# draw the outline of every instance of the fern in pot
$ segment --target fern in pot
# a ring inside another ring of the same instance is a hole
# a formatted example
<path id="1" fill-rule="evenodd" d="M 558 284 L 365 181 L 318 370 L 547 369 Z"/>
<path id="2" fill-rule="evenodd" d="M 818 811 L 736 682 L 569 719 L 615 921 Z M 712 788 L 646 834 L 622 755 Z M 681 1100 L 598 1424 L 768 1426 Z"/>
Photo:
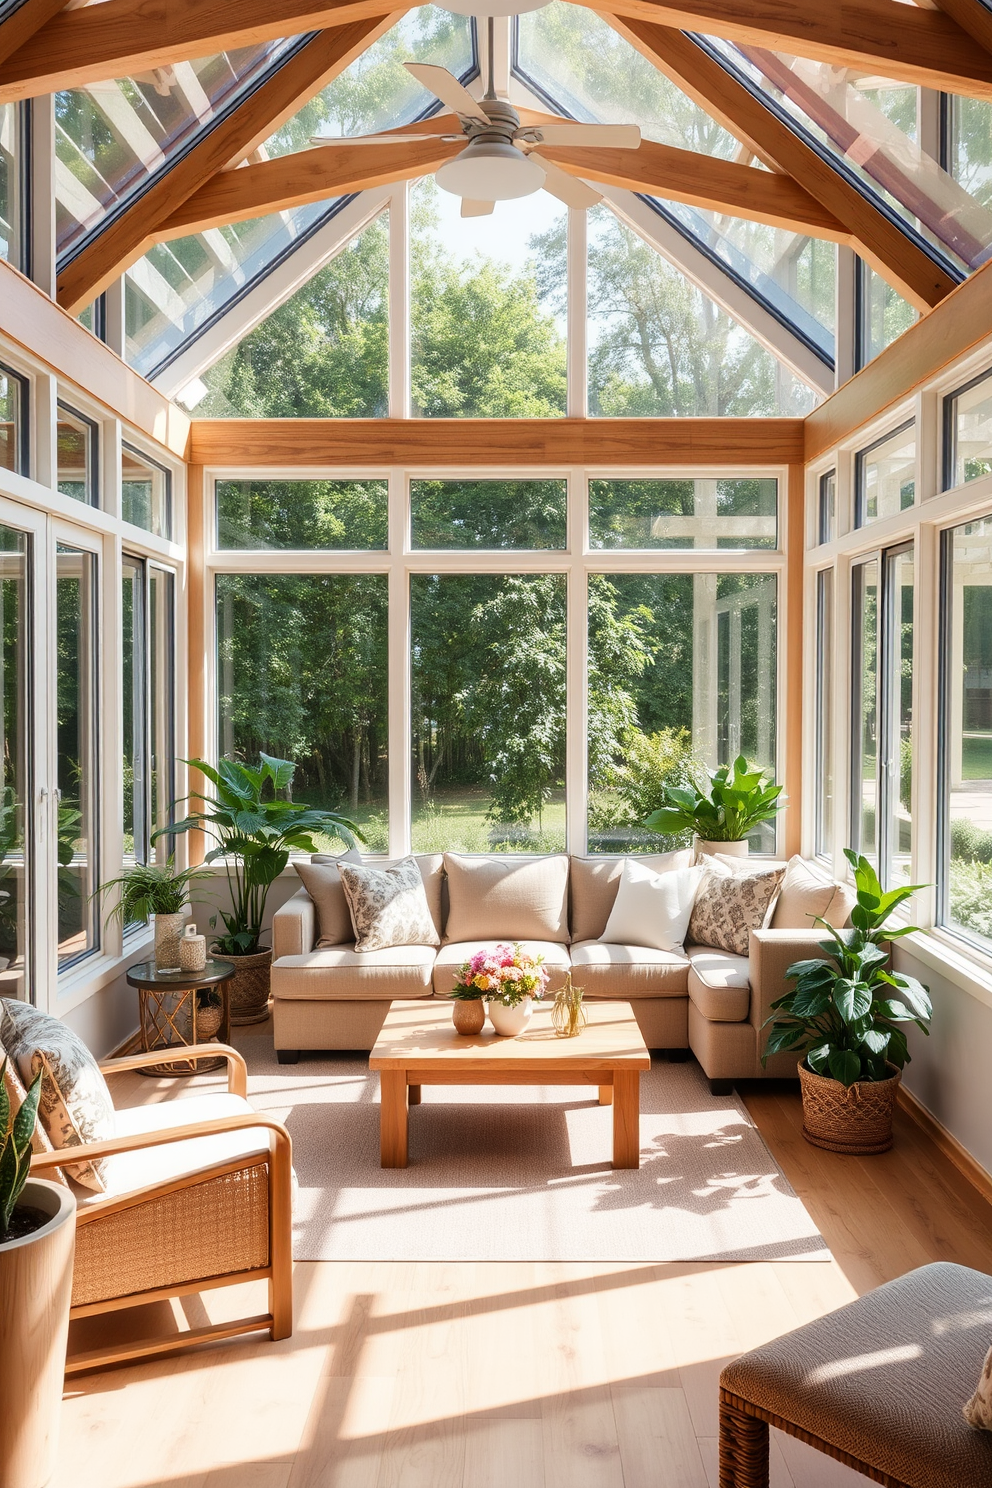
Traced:
<path id="1" fill-rule="evenodd" d="M 747 838 L 763 823 L 773 820 L 781 808 L 779 801 L 782 787 L 773 783 L 764 770 L 749 767 L 745 756 L 738 756 L 732 763 L 707 772 L 708 784 L 705 789 L 697 785 L 663 785 L 661 806 L 649 815 L 644 824 L 650 830 L 666 836 L 679 837 L 693 832 L 697 851 L 704 854 L 719 852 L 745 856 L 748 850 Z"/>
<path id="2" fill-rule="evenodd" d="M 199 868 L 176 869 L 172 858 L 165 864 L 135 864 L 127 866 L 119 876 L 102 885 L 99 893 L 106 895 L 116 890 L 117 898 L 111 912 L 111 918 L 116 919 L 124 926 L 143 923 L 154 917 L 155 933 L 155 958 L 157 969 L 165 971 L 179 971 L 179 943 L 188 908 L 190 885 L 198 880 L 211 878 L 210 874 Z"/>
<path id="3" fill-rule="evenodd" d="M 813 1144 L 834 1151 L 863 1154 L 885 1151 L 892 1145 L 893 1112 L 902 1069 L 911 1058 L 902 1024 L 913 1023 L 926 1035 L 933 1012 L 928 989 L 914 977 L 890 969 L 890 941 L 914 933 L 917 927 L 888 928 L 889 917 L 921 886 L 910 885 L 883 892 L 876 873 L 866 858 L 846 849 L 854 875 L 857 901 L 851 915 L 852 930 L 838 931 L 818 918 L 829 938 L 819 944 L 828 957 L 796 961 L 785 974 L 796 981 L 795 988 L 772 1004 L 771 1029 L 762 1060 L 777 1052 L 794 1051 L 803 1055 L 799 1068 L 804 1110 L 803 1136 Z"/>

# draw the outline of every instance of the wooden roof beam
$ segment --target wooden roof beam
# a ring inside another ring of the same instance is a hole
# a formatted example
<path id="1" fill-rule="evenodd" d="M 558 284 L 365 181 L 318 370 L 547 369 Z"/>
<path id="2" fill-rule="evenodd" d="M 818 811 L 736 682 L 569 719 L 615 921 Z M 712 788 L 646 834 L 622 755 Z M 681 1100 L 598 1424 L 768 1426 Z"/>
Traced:
<path id="1" fill-rule="evenodd" d="M 950 17 L 982 47 L 992 55 L 992 14 L 980 0 L 937 0 L 940 10 Z"/>
<path id="2" fill-rule="evenodd" d="M 0 61 L 4 61 L 18 50 L 41 28 L 64 8 L 69 0 L 23 0 L 22 4 L 0 25 Z"/>
<path id="3" fill-rule="evenodd" d="M 320 32 L 272 74 L 219 124 L 206 131 L 194 147 L 167 169 L 121 215 L 109 221 L 60 272 L 57 284 L 58 303 L 75 315 L 147 250 L 154 237 L 154 229 L 232 160 L 243 158 L 298 108 L 337 75 L 401 17 L 402 11 Z"/>
<path id="4" fill-rule="evenodd" d="M 925 312 L 944 298 L 957 282 L 904 234 L 902 230 L 720 65 L 681 31 L 611 15 L 604 17 L 665 74 L 773 169 L 789 174 L 847 229 L 858 252 L 917 309 Z"/>

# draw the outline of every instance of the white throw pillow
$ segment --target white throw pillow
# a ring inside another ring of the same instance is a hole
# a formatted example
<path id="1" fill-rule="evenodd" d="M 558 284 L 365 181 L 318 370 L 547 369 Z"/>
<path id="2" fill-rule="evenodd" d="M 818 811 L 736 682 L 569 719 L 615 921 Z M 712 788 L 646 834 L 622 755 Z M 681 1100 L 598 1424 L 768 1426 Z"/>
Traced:
<path id="1" fill-rule="evenodd" d="M 669 952 L 682 950 L 695 897 L 704 870 L 698 868 L 685 868 L 658 873 L 633 858 L 628 858 L 624 864 L 616 899 L 601 940 L 605 943 L 641 946 Z"/>

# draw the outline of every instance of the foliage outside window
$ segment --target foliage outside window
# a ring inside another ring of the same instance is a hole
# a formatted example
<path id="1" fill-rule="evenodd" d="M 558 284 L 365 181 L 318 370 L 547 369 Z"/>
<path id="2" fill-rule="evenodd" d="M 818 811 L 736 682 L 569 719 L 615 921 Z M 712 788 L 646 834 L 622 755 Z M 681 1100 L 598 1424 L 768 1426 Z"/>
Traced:
<path id="1" fill-rule="evenodd" d="M 831 470 L 820 477 L 818 487 L 817 542 L 823 544 L 832 541 L 836 535 L 836 470 Z"/>
<path id="2" fill-rule="evenodd" d="M 861 527 L 911 508 L 915 501 L 916 461 L 916 436 L 914 424 L 910 421 L 859 453 L 856 458 L 856 526 Z"/>
<path id="3" fill-rule="evenodd" d="M 56 627 L 57 661 L 56 686 L 58 817 L 58 963 L 61 970 L 99 947 L 99 921 L 92 896 L 98 886 L 97 655 L 97 560 L 95 554 L 59 543 L 56 554 Z"/>
<path id="4" fill-rule="evenodd" d="M 856 328 L 855 341 L 857 370 L 863 368 L 917 320 L 916 309 L 864 261 L 859 259 L 858 264 Z"/>
<path id="5" fill-rule="evenodd" d="M 216 481 L 216 546 L 222 550 L 378 550 L 386 548 L 388 528 L 388 487 L 383 480 L 300 480 L 259 479 Z"/>
<path id="6" fill-rule="evenodd" d="M 945 471 L 944 488 L 952 488 L 992 473 L 992 372 L 986 372 L 946 399 L 944 405 Z"/>
<path id="7" fill-rule="evenodd" d="M 30 540 L 25 534 L 0 525 L 0 593 L 2 677 L 2 749 L 0 753 L 0 981 L 0 995 L 15 998 L 29 995 L 29 979 L 27 923 L 32 844 L 26 825 L 29 797 L 28 786 L 29 606 L 28 569 Z"/>
<path id="8" fill-rule="evenodd" d="M 124 442 L 122 448 L 122 516 L 124 520 L 140 527 L 158 537 L 168 539 L 172 537 L 171 474 L 167 469 Z"/>
<path id="9" fill-rule="evenodd" d="M 163 860 L 169 848 L 163 843 L 156 851 L 151 848 L 152 834 L 168 824 L 175 783 L 174 701 L 175 671 L 174 642 L 175 620 L 175 576 L 171 571 L 125 553 L 122 560 L 122 634 L 123 772 L 124 792 L 123 831 L 125 860 L 144 864 Z"/>
<path id="10" fill-rule="evenodd" d="M 757 477 L 741 479 L 678 480 L 636 479 L 594 479 L 589 482 L 589 545 L 596 549 L 774 549 L 777 545 L 777 480 Z"/>
<path id="11" fill-rule="evenodd" d="M 26 164 L 23 140 L 24 106 L 17 103 L 0 104 L 0 258 L 19 268 L 23 268 L 25 237 L 25 211 L 26 193 L 23 187 L 23 175 Z"/>
<path id="12" fill-rule="evenodd" d="M 60 493 L 75 500 L 94 506 L 98 504 L 98 426 L 90 419 L 59 401 L 57 427 L 57 487 Z"/>
<path id="13" fill-rule="evenodd" d="M 567 489 L 565 480 L 413 480 L 410 486 L 412 540 L 413 548 L 474 550 L 525 549 L 559 550 L 565 548 L 567 525 L 566 503 Z"/>

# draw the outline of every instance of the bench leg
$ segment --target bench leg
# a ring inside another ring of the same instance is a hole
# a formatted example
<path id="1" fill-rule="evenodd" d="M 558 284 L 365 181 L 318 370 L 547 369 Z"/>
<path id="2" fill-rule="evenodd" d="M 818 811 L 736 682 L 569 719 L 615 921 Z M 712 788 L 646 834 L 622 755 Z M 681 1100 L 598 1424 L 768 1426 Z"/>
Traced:
<path id="1" fill-rule="evenodd" d="M 611 1083 L 610 1085 L 601 1085 L 598 1089 L 598 1101 L 599 1105 L 604 1106 L 612 1105 L 613 1101 L 613 1087 Z"/>
<path id="2" fill-rule="evenodd" d="M 769 1429 L 766 1423 L 751 1416 L 721 1398 L 719 1421 L 719 1488 L 769 1488 Z"/>

